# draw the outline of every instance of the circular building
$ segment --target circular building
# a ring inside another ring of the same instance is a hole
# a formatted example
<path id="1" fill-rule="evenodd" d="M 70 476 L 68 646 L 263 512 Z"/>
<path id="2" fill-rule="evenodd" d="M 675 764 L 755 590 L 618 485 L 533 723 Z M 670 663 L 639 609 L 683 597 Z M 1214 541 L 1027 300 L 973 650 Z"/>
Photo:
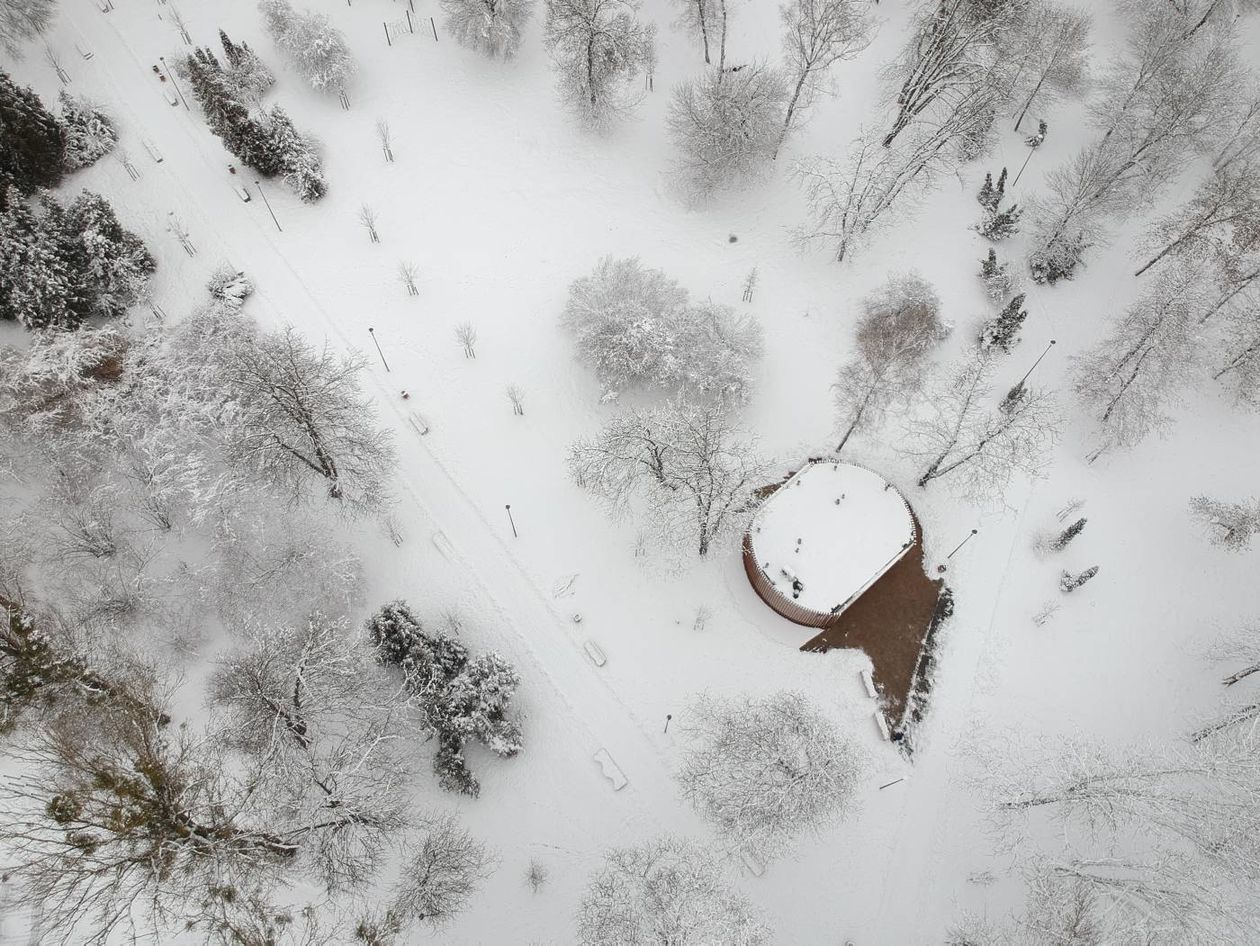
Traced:
<path id="1" fill-rule="evenodd" d="M 902 495 L 877 474 L 860 466 L 831 460 L 813 460 L 775 488 L 756 513 L 743 542 L 743 561 L 751 584 L 765 603 L 786 619 L 810 627 L 827 628 L 836 623 L 842 613 L 920 541 L 915 519 Z"/>

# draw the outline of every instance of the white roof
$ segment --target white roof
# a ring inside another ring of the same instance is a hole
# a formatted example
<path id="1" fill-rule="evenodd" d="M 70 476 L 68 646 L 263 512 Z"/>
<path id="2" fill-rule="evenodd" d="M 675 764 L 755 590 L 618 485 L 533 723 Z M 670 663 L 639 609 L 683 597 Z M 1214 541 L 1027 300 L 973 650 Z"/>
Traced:
<path id="1" fill-rule="evenodd" d="M 768 498 L 753 520 L 750 533 L 752 550 L 759 566 L 783 596 L 812 611 L 824 614 L 854 598 L 897 561 L 914 539 L 914 526 L 910 511 L 900 494 L 880 476 L 859 466 L 831 461 L 821 461 L 805 466 Z M 795 599 L 793 581 L 800 582 Z"/>

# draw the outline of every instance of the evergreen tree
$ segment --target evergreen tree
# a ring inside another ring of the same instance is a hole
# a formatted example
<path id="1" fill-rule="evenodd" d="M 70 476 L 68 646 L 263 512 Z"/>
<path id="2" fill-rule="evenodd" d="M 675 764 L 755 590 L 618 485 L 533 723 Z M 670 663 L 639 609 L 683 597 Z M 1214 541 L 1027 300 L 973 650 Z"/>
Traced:
<path id="1" fill-rule="evenodd" d="M 287 114 L 278 106 L 271 109 L 269 113 L 271 135 L 269 145 L 270 153 L 275 155 L 286 184 L 305 202 L 315 202 L 325 195 L 327 188 L 319 156 L 312 139 L 297 132 Z"/>
<path id="2" fill-rule="evenodd" d="M 58 94 L 64 133 L 64 145 L 63 166 L 68 173 L 91 165 L 114 149 L 119 136 L 108 116 L 83 98 L 71 96 L 63 90 Z"/>
<path id="3" fill-rule="evenodd" d="M 0 69 L 0 173 L 9 179 L 25 194 L 37 187 L 54 187 L 63 177 L 64 131 L 58 119 L 46 109 L 37 95 L 30 88 L 17 86 L 6 72 Z"/>
<path id="4" fill-rule="evenodd" d="M 1020 293 L 1013 297 L 995 318 L 986 324 L 981 336 L 981 345 L 985 348 L 997 348 L 1004 352 L 1009 352 L 1018 341 L 1018 334 L 1027 313 L 1022 307 L 1026 294 Z"/>
<path id="5" fill-rule="evenodd" d="M 1082 532 L 1086 524 L 1087 519 L 1083 517 L 1073 523 L 1064 530 L 1051 542 L 1049 547 L 1053 551 L 1062 551 L 1069 545 L 1074 538 Z"/>
<path id="6" fill-rule="evenodd" d="M 376 650 L 379 660 L 384 664 L 403 667 L 414 650 L 424 645 L 421 624 L 404 601 L 399 600 L 383 606 L 367 623 L 367 633 L 370 644 Z"/>
<path id="7" fill-rule="evenodd" d="M 985 259 L 981 259 L 981 269 L 980 274 L 983 279 L 987 281 L 997 276 L 1002 270 L 1002 266 L 998 261 L 995 249 L 990 248 Z"/>
<path id="8" fill-rule="evenodd" d="M 991 172 L 986 172 L 985 177 L 977 196 L 978 203 L 987 210 L 992 211 L 996 206 L 995 191 Z"/>
<path id="9" fill-rule="evenodd" d="M 86 190 L 71 203 L 66 213 L 66 224 L 76 237 L 76 264 L 83 277 L 83 285 L 90 298 L 91 309 L 96 315 L 117 316 L 143 298 L 152 275 L 156 269 L 156 262 L 141 239 L 121 226 L 110 203 L 98 194 Z"/>
<path id="10" fill-rule="evenodd" d="M 1018 232 L 1018 223 L 1023 211 L 1016 203 L 1005 210 L 994 210 L 990 213 L 986 213 L 980 224 L 976 228 L 980 235 L 989 240 L 995 242 L 1001 241 Z"/>
<path id="11" fill-rule="evenodd" d="M 1065 593 L 1069 593 L 1082 586 L 1094 577 L 1099 572 L 1099 566 L 1095 565 L 1074 576 L 1063 570 L 1060 581 L 1060 588 Z"/>
<path id="12" fill-rule="evenodd" d="M 55 202 L 44 198 L 39 213 L 22 199 L 10 199 L 8 208 L 0 218 L 0 318 L 18 321 L 29 329 L 76 328 L 90 312 L 73 237 L 67 226 L 64 213 Z"/>
<path id="13" fill-rule="evenodd" d="M 271 70 L 246 43 L 235 44 L 224 31 L 220 30 L 220 39 L 228 65 L 226 72 L 228 83 L 237 96 L 248 101 L 257 103 L 265 92 L 275 83 L 275 77 Z"/>

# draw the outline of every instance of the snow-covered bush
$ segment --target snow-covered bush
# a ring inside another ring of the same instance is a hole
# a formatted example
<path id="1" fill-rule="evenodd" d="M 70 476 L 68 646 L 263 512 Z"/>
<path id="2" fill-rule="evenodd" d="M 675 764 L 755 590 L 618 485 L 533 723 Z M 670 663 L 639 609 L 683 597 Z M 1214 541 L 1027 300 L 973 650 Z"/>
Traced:
<path id="1" fill-rule="evenodd" d="M 785 691 L 763 698 L 724 699 L 703 695 L 692 703 L 687 729 L 688 745 L 676 776 L 683 798 L 692 804 L 734 848 L 765 858 L 780 854 L 798 834 L 818 829 L 842 815 L 851 807 L 865 763 L 864 753 L 802 693 Z"/>
<path id="2" fill-rule="evenodd" d="M 329 21 L 326 15 L 311 11 L 296 11 L 288 0 L 261 0 L 259 7 L 267 30 L 280 50 L 284 53 L 294 67 L 315 90 L 337 89 L 355 72 L 356 65 L 343 36 Z"/>
<path id="3" fill-rule="evenodd" d="M 752 63 L 727 72 L 711 69 L 698 79 L 685 81 L 676 88 L 667 115 L 667 125 L 679 154 L 675 168 L 684 186 L 697 195 L 705 194 L 763 169 L 772 159 L 779 144 L 788 92 L 782 73 L 762 63 Z"/>
<path id="4" fill-rule="evenodd" d="M 631 944 L 665 943 L 693 946 L 724 944 L 728 946 L 767 946 L 772 940 L 770 931 L 747 900 L 730 884 L 717 857 L 690 840 L 666 838 L 631 847 L 607 851 L 603 866 L 592 876 L 578 914 L 578 943 L 582 946 L 627 946 Z"/>
<path id="5" fill-rule="evenodd" d="M 439 0 L 445 16 L 444 27 L 459 43 L 493 58 L 513 58 L 520 44 L 522 28 L 532 14 L 533 0 Z"/>
<path id="6" fill-rule="evenodd" d="M 747 395 L 751 374 L 763 348 L 760 326 L 747 317 L 737 315 L 730 307 L 710 303 L 690 305 L 687 291 L 661 271 L 644 267 L 637 258 L 605 258 L 600 261 L 593 273 L 572 283 L 562 322 L 574 334 L 580 355 L 592 364 L 608 392 L 614 395 L 627 386 L 645 385 L 739 400 Z"/>
<path id="7" fill-rule="evenodd" d="M 82 97 L 71 96 L 63 90 L 58 94 L 64 132 L 64 145 L 63 166 L 68 173 L 91 165 L 114 149 L 118 139 L 118 133 L 107 115 Z"/>
<path id="8" fill-rule="evenodd" d="M 207 283 L 207 288 L 211 297 L 230 309 L 239 309 L 254 291 L 254 285 L 246 274 L 225 264 L 214 272 Z"/>

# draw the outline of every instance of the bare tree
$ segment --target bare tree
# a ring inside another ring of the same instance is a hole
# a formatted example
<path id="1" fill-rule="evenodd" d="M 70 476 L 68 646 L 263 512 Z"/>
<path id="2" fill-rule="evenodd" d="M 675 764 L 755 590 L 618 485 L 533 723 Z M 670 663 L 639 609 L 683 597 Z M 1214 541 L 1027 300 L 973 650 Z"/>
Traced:
<path id="1" fill-rule="evenodd" d="M 409 296 L 415 296 L 419 294 L 417 283 L 419 271 L 417 266 L 413 263 L 409 261 L 403 260 L 398 264 L 398 277 Z"/>
<path id="2" fill-rule="evenodd" d="M 814 95 L 825 82 L 828 71 L 837 62 L 853 58 L 870 44 L 873 28 L 865 6 L 856 0 L 794 0 L 780 8 L 784 31 L 783 44 L 792 86 L 781 128 L 772 157 L 776 158 L 792 126 L 798 109 L 807 108 Z"/>
<path id="3" fill-rule="evenodd" d="M 704 557 L 716 541 L 728 533 L 753 506 L 753 492 L 764 474 L 752 441 L 743 438 L 718 405 L 681 402 L 653 411 L 635 411 L 613 418 L 596 437 L 577 441 L 570 450 L 568 465 L 573 481 L 603 498 L 615 512 L 622 509 L 641 496 L 662 531 L 675 537 L 689 533 L 699 554 Z"/>
<path id="4" fill-rule="evenodd" d="M 231 449 L 235 459 L 257 472 L 267 481 L 298 496 L 311 476 L 323 481 L 330 496 L 354 508 L 372 509 L 386 501 L 386 481 L 393 467 L 393 450 L 389 433 L 371 424 L 371 407 L 360 391 L 358 376 L 365 362 L 361 356 L 335 356 L 326 345 L 317 351 L 290 326 L 279 332 L 255 336 L 247 343 L 227 351 L 223 380 L 239 400 L 239 426 L 232 434 Z"/>
<path id="5" fill-rule="evenodd" d="M 1019 470 L 1033 477 L 1041 471 L 1045 452 L 1058 438 L 1058 418 L 1050 395 L 1033 389 L 1023 389 L 1017 398 L 992 407 L 991 360 L 983 356 L 970 358 L 929 393 L 926 416 L 909 422 L 906 454 L 928 462 L 917 483 L 922 487 L 933 480 L 951 475 L 960 492 L 977 501 L 997 501 L 1013 474 Z"/>
<path id="6" fill-rule="evenodd" d="M 782 133 L 780 123 L 787 94 L 783 74 L 758 61 L 728 73 L 710 70 L 698 79 L 685 81 L 675 88 L 666 121 L 678 154 L 676 171 L 685 187 L 694 195 L 701 196 L 755 174 L 772 160 Z"/>
<path id="7" fill-rule="evenodd" d="M 475 359 L 476 357 L 475 347 L 477 339 L 477 333 L 475 327 L 469 322 L 463 322 L 458 325 L 455 331 L 456 337 L 462 346 L 466 358 Z"/>
<path id="8" fill-rule="evenodd" d="M 1220 259 L 1226 272 L 1244 269 L 1246 264 L 1240 266 L 1236 256 L 1260 244 L 1260 184 L 1257 180 L 1257 169 L 1245 163 L 1235 163 L 1223 168 L 1219 168 L 1201 184 L 1189 202 L 1162 218 L 1150 227 L 1143 241 L 1144 252 L 1155 252 L 1134 274 L 1140 276 L 1171 255 L 1192 259 Z"/>
<path id="9" fill-rule="evenodd" d="M 693 842 L 668 837 L 629 848 L 612 849 L 605 854 L 604 864 L 591 878 L 578 915 L 578 942 L 584 946 L 648 946 L 659 943 L 690 946 L 720 943 L 732 946 L 755 946 L 771 943 L 771 934 L 750 904 L 727 883 L 717 859 Z"/>
<path id="10" fill-rule="evenodd" d="M 1074 390 L 1101 425 L 1105 441 L 1129 447 L 1170 422 L 1168 410 L 1195 376 L 1204 356 L 1196 316 L 1200 304 L 1199 287 L 1194 273 L 1177 269 L 1161 276 L 1149 292 L 1135 303 L 1115 325 L 1110 334 L 1091 351 L 1076 360 Z"/>
<path id="11" fill-rule="evenodd" d="M 219 659 L 209 685 L 210 703 L 226 712 L 222 733 L 225 743 L 253 756 L 262 775 L 256 790 L 274 792 L 296 826 L 309 826 L 308 856 L 329 889 L 354 888 L 375 873 L 387 843 L 407 826 L 405 782 L 409 771 L 398 750 L 403 721 L 404 692 L 385 684 L 358 635 L 349 632 L 346 623 L 314 615 L 298 626 L 249 626 L 241 647 Z"/>
<path id="12" fill-rule="evenodd" d="M 1207 527 L 1210 540 L 1215 544 L 1232 551 L 1242 551 L 1249 547 L 1252 537 L 1260 531 L 1260 500 L 1252 499 L 1241 502 L 1228 502 L 1212 499 L 1206 496 L 1197 496 L 1190 501 L 1191 514 Z"/>
<path id="13" fill-rule="evenodd" d="M 685 729 L 689 742 L 676 776 L 682 797 L 696 808 L 733 848 L 762 857 L 777 856 L 801 833 L 818 830 L 849 810 L 865 760 L 862 752 L 802 693 L 783 691 L 767 697 L 730 700 L 701 695 L 691 704 Z"/>
<path id="14" fill-rule="evenodd" d="M 549 875 L 549 871 L 546 865 L 537 859 L 529 861 L 526 873 L 526 882 L 530 887 L 532 892 L 536 894 L 544 887 Z"/>
<path id="15" fill-rule="evenodd" d="M 862 301 L 865 312 L 855 328 L 856 356 L 841 368 L 833 388 L 843 432 L 835 453 L 841 453 L 852 435 L 882 421 L 889 407 L 898 402 L 905 403 L 920 386 L 925 356 L 947 335 L 939 316 L 940 302 L 933 288 L 916 273 L 890 277 L 886 284 Z"/>
<path id="16" fill-rule="evenodd" d="M 505 390 L 506 395 L 513 408 L 513 414 L 517 416 L 523 416 L 525 413 L 523 406 L 523 390 L 518 386 L 514 384 L 509 384 Z"/>
<path id="17" fill-rule="evenodd" d="M 911 37 L 898 61 L 889 70 L 889 77 L 901 81 L 896 98 L 897 114 L 893 125 L 880 143 L 886 148 L 915 121 L 938 121 L 940 116 L 963 108 L 972 109 L 977 98 L 985 99 L 991 106 L 1006 92 L 1010 80 L 1003 75 L 1004 58 L 998 55 L 998 39 L 1007 15 L 1006 11 L 991 17 L 981 14 L 972 0 L 942 0 L 938 2 L 921 4 L 915 15 Z"/>
<path id="18" fill-rule="evenodd" d="M 380 243 L 380 238 L 376 225 L 377 221 L 377 216 L 375 210 L 367 204 L 361 204 L 358 214 L 358 219 L 362 226 L 367 230 L 371 243 Z"/>
<path id="19" fill-rule="evenodd" d="M 711 64 L 710 47 L 710 31 L 720 19 L 716 4 L 720 0 L 677 0 L 681 9 L 678 23 L 688 32 L 698 34 L 702 43 L 705 65 Z"/>
<path id="20" fill-rule="evenodd" d="M 384 155 L 387 161 L 394 162 L 394 155 L 392 149 L 392 135 L 389 123 L 383 119 L 377 119 L 375 126 L 375 130 Z"/>
<path id="21" fill-rule="evenodd" d="M 1242 78 L 1233 40 L 1228 31 L 1212 31 L 1195 38 L 1186 38 L 1183 21 L 1166 3 L 1135 13 L 1135 25 L 1128 42 L 1128 51 L 1103 78 L 1101 97 L 1093 109 L 1094 122 L 1102 136 L 1084 148 L 1067 167 L 1058 169 L 1049 176 L 1050 197 L 1035 202 L 1031 264 L 1036 280 L 1052 282 L 1070 276 L 1087 246 L 1100 241 L 1108 217 L 1124 218 L 1154 201 L 1185 153 L 1208 145 L 1232 110 Z"/>
<path id="22" fill-rule="evenodd" d="M 57 8 L 57 0 L 6 0 L 0 7 L 0 47 L 14 57 L 19 56 L 22 44 L 43 32 L 50 26 L 55 17 Z"/>
<path id="23" fill-rule="evenodd" d="M 990 765 L 982 786 L 993 796 L 996 822 L 1032 869 L 1081 885 L 1098 899 L 1102 912 L 1115 912 L 1116 928 L 1160 942 L 1230 942 L 1254 927 L 1252 879 L 1260 865 L 1260 813 L 1253 804 L 1260 772 L 1256 767 L 1254 738 L 1221 735 L 1192 744 L 1173 747 L 1139 747 L 1131 751 L 1105 750 L 1071 741 L 1056 747 L 1029 747 L 1013 759 L 1010 751 L 985 754 Z M 1037 838 L 1059 838 L 1053 850 Z"/>
<path id="24" fill-rule="evenodd" d="M 423 923 L 432 930 L 439 930 L 452 920 L 466 905 L 488 874 L 495 861 L 483 844 L 474 838 L 449 814 L 429 819 L 423 839 L 404 852 L 403 878 L 395 887 L 384 910 L 378 915 L 361 921 L 355 936 L 368 946 L 389 946 L 400 941 L 400 935 L 415 923 Z"/>
<path id="25" fill-rule="evenodd" d="M 511 59 L 520 46 L 522 28 L 532 13 L 533 0 L 440 0 L 445 17 L 444 27 L 461 44 L 493 58 Z"/>
<path id="26" fill-rule="evenodd" d="M 584 121 L 597 128 L 606 126 L 634 106 L 638 99 L 632 91 L 634 79 L 652 62 L 654 55 L 654 26 L 641 24 L 636 17 L 638 5 L 634 0 L 547 0 L 544 38 L 558 76 L 558 87 L 563 101 Z"/>
<path id="27" fill-rule="evenodd" d="M 1092 19 L 1086 11 L 1062 6 L 1052 0 L 1035 0 L 1022 14 L 1024 22 L 1017 32 L 1018 49 L 1009 51 L 1017 57 L 1018 70 L 1013 82 L 1013 95 L 1017 103 L 1014 128 L 1017 132 L 1029 110 L 1035 105 L 1044 109 L 1062 98 L 1083 94 L 1087 83 L 1089 41 Z"/>

